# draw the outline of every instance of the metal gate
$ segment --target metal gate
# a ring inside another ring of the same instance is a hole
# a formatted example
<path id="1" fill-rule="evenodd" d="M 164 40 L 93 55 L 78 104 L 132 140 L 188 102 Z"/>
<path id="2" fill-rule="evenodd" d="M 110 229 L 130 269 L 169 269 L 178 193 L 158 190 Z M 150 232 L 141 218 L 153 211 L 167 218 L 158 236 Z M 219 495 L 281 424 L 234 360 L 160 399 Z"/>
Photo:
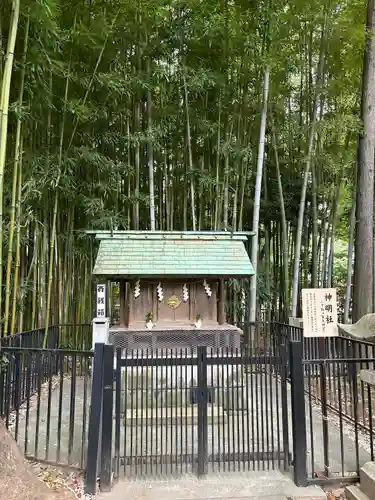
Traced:
<path id="1" fill-rule="evenodd" d="M 290 461 L 289 449 L 285 349 L 278 349 L 277 355 L 249 357 L 245 351 L 215 350 L 202 347 L 191 349 L 139 350 L 129 351 L 117 350 L 115 354 L 115 415 L 113 472 L 116 477 L 131 476 L 196 474 L 200 476 L 213 471 L 232 471 L 279 468 L 287 469 Z"/>

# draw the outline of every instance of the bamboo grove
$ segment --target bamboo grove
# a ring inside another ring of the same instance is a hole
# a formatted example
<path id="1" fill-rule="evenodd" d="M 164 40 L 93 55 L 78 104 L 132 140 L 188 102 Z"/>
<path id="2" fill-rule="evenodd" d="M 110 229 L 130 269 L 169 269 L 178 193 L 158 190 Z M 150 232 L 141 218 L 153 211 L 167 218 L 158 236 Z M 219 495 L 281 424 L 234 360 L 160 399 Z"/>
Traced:
<path id="1" fill-rule="evenodd" d="M 98 0 L 3 0 L 0 6 L 0 263 L 0 303 L 3 335 L 48 324 L 91 321 L 92 314 L 92 269 L 96 248 L 84 229 L 248 230 L 257 229 L 258 238 L 251 251 L 257 262 L 257 307 L 263 306 L 270 316 L 285 319 L 289 312 L 299 315 L 299 289 L 304 286 L 337 286 L 348 318 L 354 227 L 356 144 L 360 127 L 359 112 L 366 12 L 365 1 L 301 0 L 286 3 L 280 0 Z M 231 282 L 229 291 L 238 301 L 242 286 Z"/>

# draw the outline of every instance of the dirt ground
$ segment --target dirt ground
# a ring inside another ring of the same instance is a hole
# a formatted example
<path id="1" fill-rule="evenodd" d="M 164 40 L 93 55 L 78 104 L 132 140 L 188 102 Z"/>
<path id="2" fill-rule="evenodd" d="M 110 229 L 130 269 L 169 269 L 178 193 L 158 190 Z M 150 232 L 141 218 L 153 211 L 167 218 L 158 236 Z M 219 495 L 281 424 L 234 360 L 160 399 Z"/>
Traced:
<path id="1" fill-rule="evenodd" d="M 22 454 L 17 445 L 7 431 L 3 423 L 0 421 L 0 500 L 72 500 L 76 499 L 74 493 L 65 488 L 63 484 L 54 483 L 54 489 L 48 487 L 45 478 L 39 478 L 30 464 L 26 462 Z"/>
<path id="2" fill-rule="evenodd" d="M 344 485 L 339 487 L 333 488 L 323 488 L 326 494 L 327 498 L 327 500 L 345 500 L 346 498 L 345 493 L 345 489 Z"/>

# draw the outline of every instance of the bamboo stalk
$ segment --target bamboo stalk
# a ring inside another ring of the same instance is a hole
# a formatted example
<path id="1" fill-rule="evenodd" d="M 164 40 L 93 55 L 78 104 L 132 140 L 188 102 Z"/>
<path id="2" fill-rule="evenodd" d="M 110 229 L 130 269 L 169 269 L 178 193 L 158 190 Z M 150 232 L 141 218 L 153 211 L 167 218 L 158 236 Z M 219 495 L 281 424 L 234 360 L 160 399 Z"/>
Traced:
<path id="1" fill-rule="evenodd" d="M 220 187 L 219 183 L 220 175 L 220 145 L 221 137 L 220 139 L 221 125 L 221 96 L 219 96 L 218 124 L 217 139 L 216 162 L 216 172 L 215 195 L 215 211 L 214 228 L 215 232 L 218 228 L 219 222 L 219 205 Z"/>
<path id="2" fill-rule="evenodd" d="M 58 165 L 57 164 L 58 171 L 55 186 L 54 209 L 53 207 L 52 226 L 50 236 L 50 246 L 49 263 L 48 274 L 47 297 L 47 309 L 45 319 L 45 329 L 43 347 L 45 348 L 47 344 L 48 329 L 51 309 L 51 299 L 53 275 L 53 266 L 55 250 L 56 225 L 58 206 L 58 192 L 62 166 L 64 137 L 69 87 L 70 75 L 71 69 L 72 51 L 71 49 L 69 60 L 67 74 L 65 84 L 64 99 L 63 110 L 61 119 L 60 136 L 59 142 Z M 74 21 L 73 32 L 75 28 L 76 19 Z"/>
<path id="3" fill-rule="evenodd" d="M 8 120 L 9 100 L 13 66 L 14 53 L 17 35 L 19 18 L 20 4 L 20 0 L 13 0 L 9 34 L 8 39 L 7 52 L 5 58 L 4 72 L 3 74 L 0 105 L 1 112 L 0 133 L 0 263 L 2 262 L 3 256 L 3 204 L 4 182 L 4 172 L 7 146 Z M 0 272 L 0 319 L 2 308 L 2 272 Z M 0 330 L 1 333 L 1 325 Z"/>
<path id="4" fill-rule="evenodd" d="M 15 223 L 16 206 L 17 186 L 18 172 L 21 154 L 21 135 L 22 113 L 23 100 L 26 66 L 26 60 L 28 48 L 28 43 L 30 19 L 28 15 L 26 23 L 23 54 L 22 57 L 22 68 L 19 94 L 17 120 L 15 147 L 13 171 L 13 176 L 11 202 L 10 218 L 8 242 L 8 249 L 6 275 L 5 305 L 4 318 L 4 328 L 3 333 L 6 337 L 8 333 L 10 307 L 11 287 L 11 278 L 13 254 L 13 246 Z"/>
<path id="5" fill-rule="evenodd" d="M 15 261 L 14 280 L 13 287 L 12 308 L 12 312 L 10 332 L 12 335 L 15 331 L 16 320 L 17 304 L 17 297 L 19 293 L 18 286 L 20 271 L 21 247 L 21 207 L 22 185 L 22 169 L 23 147 L 23 137 L 21 133 L 20 142 L 19 162 L 18 175 L 18 185 L 17 196 L 16 217 L 17 222 L 16 233 L 16 252 Z"/>
<path id="6" fill-rule="evenodd" d="M 188 159 L 188 163 L 190 175 L 190 191 L 191 211 L 193 231 L 196 231 L 196 219 L 195 196 L 195 188 L 193 174 L 193 162 L 191 141 L 190 118 L 189 111 L 188 96 L 188 92 L 185 74 L 183 70 L 184 99 L 185 103 L 186 121 L 187 137 Z"/>
<path id="7" fill-rule="evenodd" d="M 257 286 L 258 251 L 259 239 L 259 219 L 262 177 L 263 173 L 264 151 L 267 114 L 268 93 L 269 89 L 269 70 L 267 67 L 264 72 L 263 87 L 263 100 L 260 127 L 257 163 L 256 184 L 254 198 L 253 221 L 253 230 L 254 234 L 252 238 L 251 258 L 254 272 L 250 279 L 250 322 L 256 322 Z"/>
<path id="8" fill-rule="evenodd" d="M 152 127 L 152 97 L 151 92 L 152 91 L 148 90 L 147 95 L 147 109 L 148 131 L 148 158 L 149 180 L 149 193 L 150 215 L 150 223 L 151 231 L 155 231 L 156 227 L 155 218 L 155 204 L 154 181 L 154 163 L 153 150 Z M 148 58 L 148 74 L 150 78 L 150 62 Z"/>
<path id="9" fill-rule="evenodd" d="M 278 188 L 279 199 L 280 203 L 281 222 L 282 230 L 282 242 L 283 264 L 284 295 L 284 305 L 285 311 L 289 312 L 289 267 L 288 244 L 288 239 L 287 222 L 285 208 L 283 188 L 280 169 L 279 158 L 277 147 L 276 134 L 274 124 L 271 116 L 272 140 L 275 158 L 276 171 Z"/>
<path id="10" fill-rule="evenodd" d="M 314 147 L 317 116 L 318 101 L 320 93 L 320 89 L 319 86 L 322 80 L 324 68 L 327 17 L 327 13 L 325 16 L 322 28 L 319 59 L 313 106 L 308 143 L 303 182 L 301 193 L 296 236 L 294 260 L 291 313 L 292 317 L 296 317 L 297 311 L 299 288 L 300 257 L 301 255 L 302 237 L 304 217 L 306 197 L 309 177 Z"/>

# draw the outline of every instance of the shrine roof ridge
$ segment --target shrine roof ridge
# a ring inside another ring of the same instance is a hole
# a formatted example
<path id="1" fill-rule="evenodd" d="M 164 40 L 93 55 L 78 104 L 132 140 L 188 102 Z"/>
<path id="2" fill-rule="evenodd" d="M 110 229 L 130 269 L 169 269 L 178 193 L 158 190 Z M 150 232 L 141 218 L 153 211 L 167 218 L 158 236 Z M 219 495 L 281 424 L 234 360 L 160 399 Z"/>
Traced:
<path id="1" fill-rule="evenodd" d="M 249 231 L 240 231 L 236 232 L 226 231 L 151 231 L 143 230 L 139 231 L 135 230 L 118 230 L 114 231 L 106 230 L 86 230 L 84 233 L 94 235 L 97 240 L 112 239 L 139 240 L 153 239 L 156 240 L 237 240 L 245 241 L 249 238 L 247 237 L 255 234 Z"/>

